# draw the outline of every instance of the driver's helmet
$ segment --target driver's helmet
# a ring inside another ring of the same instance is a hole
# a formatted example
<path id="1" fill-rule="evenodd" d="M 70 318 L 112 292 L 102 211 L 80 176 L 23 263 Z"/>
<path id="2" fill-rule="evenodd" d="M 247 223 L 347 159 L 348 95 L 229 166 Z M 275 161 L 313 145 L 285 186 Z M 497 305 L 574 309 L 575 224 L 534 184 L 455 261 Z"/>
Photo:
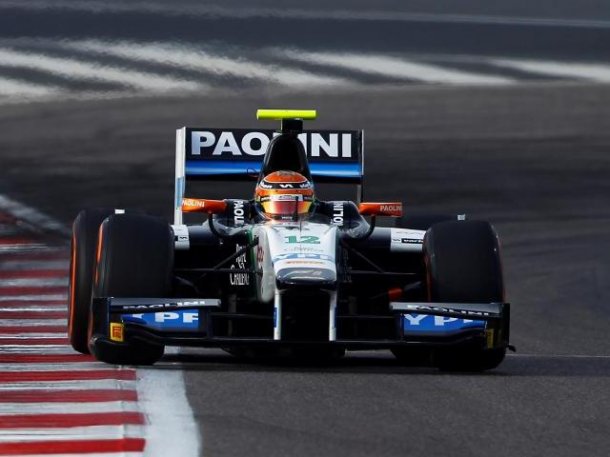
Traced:
<path id="1" fill-rule="evenodd" d="M 296 172 L 290 171 L 276 171 L 267 175 L 257 184 L 255 192 L 255 202 L 259 205 L 260 209 L 265 216 L 272 219 L 292 220 L 306 215 L 311 211 L 314 198 L 314 192 L 312 183 L 304 176 Z"/>

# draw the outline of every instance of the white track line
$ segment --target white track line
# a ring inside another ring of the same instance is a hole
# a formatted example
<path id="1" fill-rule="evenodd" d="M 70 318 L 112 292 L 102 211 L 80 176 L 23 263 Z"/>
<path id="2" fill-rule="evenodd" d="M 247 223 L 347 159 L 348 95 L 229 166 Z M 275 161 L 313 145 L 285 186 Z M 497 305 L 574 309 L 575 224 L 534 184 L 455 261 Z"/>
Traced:
<path id="1" fill-rule="evenodd" d="M 47 247 L 42 243 L 37 243 L 33 242 L 31 243 L 5 244 L 0 246 L 0 253 L 7 253 L 7 252 L 11 253 L 19 251 L 32 251 L 45 249 Z"/>
<path id="2" fill-rule="evenodd" d="M 29 295 L 7 296 L 0 296 L 0 307 L 3 301 L 37 301 L 41 302 L 48 301 L 53 301 L 66 300 L 66 294 L 37 294 L 33 295 Z"/>
<path id="3" fill-rule="evenodd" d="M 261 80 L 265 82 L 276 82 L 280 84 L 291 86 L 309 86 L 347 84 L 350 82 L 342 78 L 326 77 L 299 70 L 292 70 L 273 65 L 267 65 L 243 59 L 233 59 L 222 57 L 194 48 L 187 50 L 183 47 L 170 44 L 152 44 L 132 42 L 120 42 L 112 43 L 93 40 L 88 40 L 82 42 L 66 44 L 68 48 L 109 55 L 145 62 L 153 62 L 173 67 L 182 68 L 209 73 Z"/>
<path id="4" fill-rule="evenodd" d="M 80 363 L 61 364 L 39 363 L 32 365 L 25 369 L 23 363 L 4 364 L 0 364 L 0 371 L 25 371 L 38 373 L 48 371 L 78 371 L 105 370 L 112 369 L 112 366 L 104 364 L 100 362 L 78 362 Z M 1 390 L 2 383 L 0 383 L 0 388 Z"/>
<path id="5" fill-rule="evenodd" d="M 69 381 L 27 381 L 11 383 L 0 383 L 0 390 L 83 390 L 106 389 L 114 389 L 118 390 L 122 389 L 131 390 L 136 390 L 136 381 L 130 381 L 107 379 L 95 380 L 85 381 L 81 380 Z M 166 391 L 163 395 L 168 396 Z"/>
<path id="6" fill-rule="evenodd" d="M 70 414 L 85 413 L 130 412 L 138 412 L 139 410 L 137 402 L 125 401 L 91 402 L 93 403 L 80 402 L 52 403 L 5 403 L 0 401 L 0 414 L 43 414 L 64 413 L 69 412 Z"/>
<path id="7" fill-rule="evenodd" d="M 13 279 L 0 279 L 0 287 L 6 287 L 8 286 L 13 287 L 36 286 L 68 286 L 68 278 L 15 278 Z"/>
<path id="8" fill-rule="evenodd" d="M 149 425 L 146 429 L 146 445 L 144 456 L 154 457 L 174 455 L 184 457 L 199 457 L 201 446 L 198 427 L 191 408 L 186 397 L 183 372 L 170 370 L 153 369 L 137 369 L 138 379 L 139 402 L 149 421 Z"/>
<path id="9" fill-rule="evenodd" d="M 58 338 L 54 333 L 40 333 L 32 334 L 34 333 L 29 333 L 25 335 L 14 335 L 11 333 L 7 333 L 9 334 L 4 334 L 0 335 L 0 343 L 7 339 L 13 338 L 18 340 L 39 341 L 44 341 L 50 338 Z M 67 335 L 63 335 L 63 338 L 67 337 Z"/>
<path id="10" fill-rule="evenodd" d="M 0 429 L 0 442 L 25 442 L 42 440 L 83 439 L 89 440 L 106 439 L 135 438 L 139 438 L 143 436 L 142 427 L 137 425 L 118 425 L 116 426 L 91 426 L 77 427 L 55 428 L 32 428 Z M 179 454 L 166 454 L 169 455 L 181 455 Z"/>
<path id="11" fill-rule="evenodd" d="M 606 83 L 610 83 L 610 65 L 594 64 L 571 62 L 537 61 L 529 60 L 507 59 L 491 59 L 491 63 L 498 66 L 549 76 L 568 78 L 575 78 Z"/>
<path id="12" fill-rule="evenodd" d="M 35 269 L 62 270 L 67 272 L 69 267 L 69 262 L 65 260 L 10 260 L 0 263 L 0 271 L 15 271 Z"/>
<path id="13" fill-rule="evenodd" d="M 63 345 L 2 345 L 0 348 L 0 354 L 22 354 L 28 356 L 34 354 L 51 354 L 58 355 L 75 354 L 74 350 L 71 346 Z"/>
<path id="14" fill-rule="evenodd" d="M 463 71 L 415 62 L 385 55 L 376 55 L 337 53 L 309 52 L 297 50 L 279 50 L 274 52 L 283 57 L 301 61 L 325 65 L 331 67 L 339 67 L 358 72 L 408 80 L 414 80 L 431 83 L 441 83 L 461 85 L 475 84 L 488 85 L 502 85 L 514 83 L 516 81 L 510 78 Z"/>
<path id="15" fill-rule="evenodd" d="M 0 95 L 12 97 L 39 97 L 57 94 L 59 92 L 58 88 L 31 83 L 4 77 L 0 77 Z"/>
<path id="16" fill-rule="evenodd" d="M 24 305 L 17 307 L 3 307 L 0 301 L 0 312 L 37 312 L 41 313 L 50 312 L 59 312 L 67 311 L 68 307 L 65 305 L 58 305 L 50 306 L 52 305 L 45 306 L 41 306 L 37 304 L 29 305 Z"/>
<path id="17" fill-rule="evenodd" d="M 86 454 L 86 457 L 142 457 L 142 452 L 109 452 L 101 454 L 96 452 L 91 454 Z M 28 454 L 24 457 L 75 457 L 75 454 Z"/>
<path id="18" fill-rule="evenodd" d="M 2 327 L 10 326 L 11 327 L 34 327 L 50 325 L 58 325 L 67 326 L 67 319 L 47 319 L 41 320 L 7 319 L 0 319 L 0 334 L 2 331 Z"/>
<path id="19" fill-rule="evenodd" d="M 0 48 L 0 60 L 4 66 L 25 68 L 29 68 L 75 79 L 82 79 L 94 81 L 117 83 L 137 89 L 155 91 L 184 90 L 200 90 L 204 88 L 202 84 L 192 81 L 179 80 L 154 74 L 130 70 L 124 68 L 105 65 L 99 62 L 91 62 L 61 57 L 55 57 L 40 53 L 24 53 L 7 48 Z"/>

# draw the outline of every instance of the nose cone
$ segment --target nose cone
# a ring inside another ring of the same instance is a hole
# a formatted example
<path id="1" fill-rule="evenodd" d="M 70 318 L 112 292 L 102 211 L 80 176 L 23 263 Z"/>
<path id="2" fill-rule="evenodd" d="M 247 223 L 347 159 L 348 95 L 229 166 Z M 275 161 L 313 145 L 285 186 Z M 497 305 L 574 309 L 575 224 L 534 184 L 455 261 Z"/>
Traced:
<path id="1" fill-rule="evenodd" d="M 330 269 L 322 268 L 290 267 L 292 268 L 283 268 L 278 271 L 276 275 L 277 286 L 281 289 L 287 286 L 309 286 L 321 288 L 326 288 L 335 289 L 337 282 L 337 277 L 336 272 Z"/>

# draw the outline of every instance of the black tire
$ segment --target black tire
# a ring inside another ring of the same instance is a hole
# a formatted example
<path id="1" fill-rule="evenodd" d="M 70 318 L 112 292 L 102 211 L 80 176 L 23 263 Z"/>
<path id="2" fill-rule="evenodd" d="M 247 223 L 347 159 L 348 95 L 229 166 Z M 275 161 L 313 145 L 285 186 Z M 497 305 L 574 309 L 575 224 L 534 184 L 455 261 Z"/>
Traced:
<path id="1" fill-rule="evenodd" d="M 84 354 L 89 354 L 88 341 L 88 326 L 91 297 L 93 274 L 95 262 L 98 234 L 100 225 L 106 218 L 114 213 L 114 209 L 104 208 L 82 210 L 74 221 L 72 229 L 69 292 L 68 335 L 70 343 L 75 350 Z"/>
<path id="2" fill-rule="evenodd" d="M 452 214 L 436 213 L 414 210 L 407 210 L 403 216 L 395 219 L 394 223 L 395 227 L 402 228 L 406 228 L 418 230 L 427 230 L 435 224 L 447 221 L 458 221 L 458 215 Z"/>
<path id="3" fill-rule="evenodd" d="M 487 221 L 451 221 L 433 225 L 426 234 L 423 249 L 427 268 L 429 301 L 434 302 L 457 303 L 487 303 L 504 301 L 504 286 L 498 238 L 493 228 Z M 460 371 L 480 371 L 496 368 L 504 359 L 506 348 L 485 349 L 477 345 L 457 347 L 435 352 L 435 363 L 441 370 Z"/>
<path id="4" fill-rule="evenodd" d="M 172 292 L 174 245 L 174 236 L 168 223 L 160 218 L 144 215 L 124 215 L 119 217 L 111 216 L 104 221 L 100 230 L 100 257 L 97 262 L 92 297 L 170 297 Z M 138 340 L 115 345 L 93 344 L 89 348 L 98 360 L 113 364 L 150 365 L 159 360 L 163 355 L 164 347 Z"/>

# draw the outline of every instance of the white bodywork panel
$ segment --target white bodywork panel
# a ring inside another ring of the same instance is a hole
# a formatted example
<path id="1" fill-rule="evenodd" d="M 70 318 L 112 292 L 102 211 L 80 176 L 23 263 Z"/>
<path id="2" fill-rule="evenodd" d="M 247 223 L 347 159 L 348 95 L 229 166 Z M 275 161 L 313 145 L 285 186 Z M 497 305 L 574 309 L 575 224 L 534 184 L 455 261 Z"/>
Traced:
<path id="1" fill-rule="evenodd" d="M 274 300 L 276 289 L 276 276 L 283 270 L 288 269 L 295 270 L 295 279 L 315 279 L 319 272 L 323 272 L 326 278 L 330 276 L 336 279 L 336 248 L 337 226 L 304 221 L 300 222 L 284 222 L 272 221 L 255 227 L 252 233 L 259 241 L 256 251 L 256 268 L 262 272 L 258 285 L 259 301 L 268 302 Z"/>
<path id="2" fill-rule="evenodd" d="M 423 240 L 426 232 L 425 230 L 421 230 L 402 228 L 391 228 L 391 241 L 390 250 L 393 252 L 422 252 Z"/>
<path id="3" fill-rule="evenodd" d="M 187 225 L 180 224 L 178 225 L 172 225 L 171 227 L 174 234 L 174 241 L 176 250 L 190 250 L 190 239 Z"/>

